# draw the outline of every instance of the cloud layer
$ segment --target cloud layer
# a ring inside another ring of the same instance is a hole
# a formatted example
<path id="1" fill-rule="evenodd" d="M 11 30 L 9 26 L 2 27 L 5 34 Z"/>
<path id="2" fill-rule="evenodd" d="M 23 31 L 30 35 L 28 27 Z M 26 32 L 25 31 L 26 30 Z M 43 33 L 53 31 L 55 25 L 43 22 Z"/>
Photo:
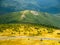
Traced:
<path id="1" fill-rule="evenodd" d="M 50 9 L 51 11 L 51 7 L 53 10 L 53 7 L 55 11 L 56 10 L 60 11 L 60 10 L 57 9 L 60 9 L 60 5 L 59 0 L 1 0 L 0 3 L 0 7 L 2 7 L 14 9 L 14 11 L 27 9 L 36 10 L 34 9 L 39 10 L 49 10 Z M 2 8 L 2 10 L 3 10 L 3 9 Z"/>

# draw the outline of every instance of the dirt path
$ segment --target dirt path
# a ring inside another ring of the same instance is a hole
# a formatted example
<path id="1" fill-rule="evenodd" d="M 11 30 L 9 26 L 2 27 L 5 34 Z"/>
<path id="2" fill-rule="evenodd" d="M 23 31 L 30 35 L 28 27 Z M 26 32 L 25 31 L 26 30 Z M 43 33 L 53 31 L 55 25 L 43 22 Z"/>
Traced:
<path id="1" fill-rule="evenodd" d="M 35 37 L 31 36 L 0 36 L 0 40 L 9 40 L 18 39 L 22 38 L 21 39 L 29 38 L 35 40 L 55 40 L 60 41 L 60 38 L 49 38 L 41 37 L 33 36 Z"/>

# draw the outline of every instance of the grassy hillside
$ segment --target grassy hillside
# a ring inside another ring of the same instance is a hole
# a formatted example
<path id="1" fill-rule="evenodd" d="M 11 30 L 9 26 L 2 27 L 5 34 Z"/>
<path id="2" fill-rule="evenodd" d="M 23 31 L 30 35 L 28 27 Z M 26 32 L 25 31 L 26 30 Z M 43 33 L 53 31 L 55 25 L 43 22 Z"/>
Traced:
<path id="1" fill-rule="evenodd" d="M 33 11 L 29 10 L 24 10 L 26 11 L 17 12 L 9 13 L 4 15 L 0 15 L 0 24 L 7 23 L 23 23 L 21 22 L 26 23 L 26 22 L 29 23 L 34 23 L 47 25 L 52 26 L 59 27 L 60 29 L 60 17 L 56 16 L 54 16 L 51 14 L 40 12 Z"/>
<path id="2" fill-rule="evenodd" d="M 49 28 L 41 25 L 36 24 L 38 25 L 32 24 L 0 24 L 0 36 L 40 36 L 47 37 L 51 37 L 54 38 L 52 37 L 59 38 L 60 38 L 60 29 Z M 48 35 L 49 35 L 50 36 L 48 36 Z"/>
<path id="3" fill-rule="evenodd" d="M 42 38 L 40 37 L 47 38 L 54 38 L 52 39 L 56 38 L 54 39 L 60 39 L 60 29 L 56 29 L 57 27 L 60 28 L 60 23 L 59 25 L 60 21 L 60 17 L 58 16 L 52 16 L 51 14 L 40 12 L 33 11 L 27 10 L 19 12 L 17 12 L 9 13 L 4 15 L 0 15 L 0 41 L 0 45 L 60 45 L 60 40 L 44 40 L 40 39 L 42 40 L 37 40 L 34 38 L 20 38 L 12 39 L 8 39 L 9 36 L 9 38 L 19 36 L 26 36 L 35 37 L 36 35 L 36 38 Z M 4 37 L 5 35 L 7 38 L 6 37 L 5 40 L 1 40 L 4 39 Z M 2 36 L 3 38 L 1 39 Z M 35 39 L 35 40 L 34 41 L 34 39 Z M 24 43 L 23 44 L 23 42 L 24 42 Z"/>
<path id="4" fill-rule="evenodd" d="M 35 37 L 36 35 L 36 38 L 42 38 L 40 37 L 49 38 L 53 38 L 60 39 L 60 29 L 56 29 L 49 27 L 44 26 L 36 24 L 37 25 L 33 24 L 0 24 L 0 45 L 60 45 L 60 40 L 41 40 L 43 39 L 39 40 L 35 40 L 35 38 L 20 38 L 16 39 L 18 38 L 14 39 L 8 39 L 8 37 L 11 38 L 9 37 L 22 36 L 26 36 Z M 3 38 L 1 39 L 1 35 L 2 36 L 7 36 L 7 38 L 6 39 L 8 40 L 2 40 L 3 39 L 5 38 Z"/>

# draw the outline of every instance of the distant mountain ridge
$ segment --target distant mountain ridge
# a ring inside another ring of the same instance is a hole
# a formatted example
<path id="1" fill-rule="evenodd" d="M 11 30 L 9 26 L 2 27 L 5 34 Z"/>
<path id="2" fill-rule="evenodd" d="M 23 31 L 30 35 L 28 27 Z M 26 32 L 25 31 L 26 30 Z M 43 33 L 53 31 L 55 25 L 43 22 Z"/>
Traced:
<path id="1" fill-rule="evenodd" d="M 0 24 L 9 23 L 22 23 L 20 22 L 27 23 L 25 22 L 31 23 L 42 24 L 46 25 L 50 25 L 55 26 L 60 28 L 60 17 L 58 16 L 54 16 L 54 15 L 42 12 L 39 12 L 31 10 L 26 10 L 18 12 L 7 13 L 9 14 L 0 15 Z"/>

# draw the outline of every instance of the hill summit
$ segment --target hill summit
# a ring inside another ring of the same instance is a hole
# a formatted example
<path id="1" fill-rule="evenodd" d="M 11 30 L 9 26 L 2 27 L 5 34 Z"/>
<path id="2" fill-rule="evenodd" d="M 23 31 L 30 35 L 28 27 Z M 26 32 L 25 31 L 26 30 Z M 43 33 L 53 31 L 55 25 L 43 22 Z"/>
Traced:
<path id="1" fill-rule="evenodd" d="M 34 11 L 32 10 L 26 10 L 18 12 L 7 13 L 9 14 L 0 15 L 0 24 L 7 23 L 32 23 L 41 24 L 48 25 L 55 26 L 60 28 L 60 17 L 47 13 Z"/>

